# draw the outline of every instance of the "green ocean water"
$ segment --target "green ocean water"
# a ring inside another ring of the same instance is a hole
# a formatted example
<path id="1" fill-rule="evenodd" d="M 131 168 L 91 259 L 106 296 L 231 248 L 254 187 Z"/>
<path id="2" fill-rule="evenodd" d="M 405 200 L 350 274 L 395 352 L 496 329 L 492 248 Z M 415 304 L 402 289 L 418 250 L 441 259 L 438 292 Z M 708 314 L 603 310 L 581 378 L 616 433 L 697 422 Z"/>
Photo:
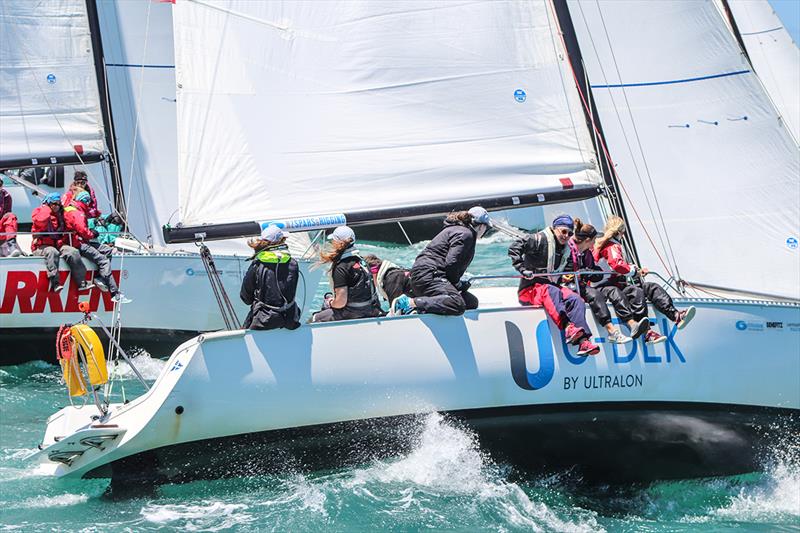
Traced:
<path id="1" fill-rule="evenodd" d="M 764 452 L 763 471 L 741 476 L 620 486 L 589 485 L 569 470 L 548 476 L 520 476 L 511 465 L 495 463 L 480 447 L 472 434 L 434 412 L 409 429 L 416 443 L 407 455 L 347 469 L 309 474 L 289 470 L 276 475 L 170 485 L 123 499 L 106 497 L 107 480 L 58 481 L 41 475 L 27 460 L 41 440 L 46 419 L 68 402 L 58 367 L 40 362 L 0 368 L 0 529 L 30 531 L 131 531 L 154 530 L 208 531 L 407 531 L 430 530 L 455 531 L 800 531 L 800 470 L 799 435 L 777 434 L 771 449 Z M 474 275 L 511 273 L 504 238 L 491 238 L 481 244 L 469 272 Z M 389 247 L 367 243 L 360 246 L 362 253 L 374 253 L 409 266 L 421 246 Z M 115 384 L 113 401 L 136 397 L 144 391 L 125 364 L 118 367 L 122 379 Z M 156 357 L 169 354 L 142 354 L 135 359 L 137 367 L 151 383 L 166 363 Z M 322 285 L 313 301 L 317 306 L 326 288 Z"/>

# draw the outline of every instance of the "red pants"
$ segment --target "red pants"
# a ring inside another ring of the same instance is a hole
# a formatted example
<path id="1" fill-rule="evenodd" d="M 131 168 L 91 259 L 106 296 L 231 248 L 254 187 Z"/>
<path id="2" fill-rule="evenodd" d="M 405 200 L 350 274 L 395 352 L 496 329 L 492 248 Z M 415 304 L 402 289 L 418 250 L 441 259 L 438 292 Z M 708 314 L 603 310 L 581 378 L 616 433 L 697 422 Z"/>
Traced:
<path id="1" fill-rule="evenodd" d="M 4 242 L 9 239 L 15 238 L 18 230 L 18 225 L 17 216 L 12 213 L 5 213 L 0 220 L 0 242 Z"/>
<path id="2" fill-rule="evenodd" d="M 567 288 L 543 283 L 527 287 L 519 291 L 518 297 L 521 304 L 526 305 L 540 306 L 544 308 L 550 318 L 560 329 L 564 329 L 570 322 L 587 333 L 591 331 L 585 317 L 585 303 L 578 294 Z"/>

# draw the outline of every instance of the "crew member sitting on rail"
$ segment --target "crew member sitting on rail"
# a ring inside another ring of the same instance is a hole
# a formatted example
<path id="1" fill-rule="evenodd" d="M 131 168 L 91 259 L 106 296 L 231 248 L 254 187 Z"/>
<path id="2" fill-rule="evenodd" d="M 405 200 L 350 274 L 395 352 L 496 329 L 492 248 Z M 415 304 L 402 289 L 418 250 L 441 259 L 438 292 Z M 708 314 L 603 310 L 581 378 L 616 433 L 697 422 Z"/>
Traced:
<path id="1" fill-rule="evenodd" d="M 67 230 L 71 232 L 72 245 L 77 247 L 81 255 L 96 265 L 97 271 L 93 282 L 102 290 L 110 292 L 115 303 L 130 303 L 130 299 L 124 297 L 119 290 L 111 272 L 111 264 L 110 257 L 112 250 L 109 246 L 94 241 L 98 235 L 98 231 L 89 229 L 87 223 L 88 213 L 90 209 L 91 197 L 87 191 L 79 191 L 72 202 L 64 209 L 64 218 Z"/>
<path id="2" fill-rule="evenodd" d="M 669 294 L 658 284 L 644 281 L 643 277 L 649 272 L 647 268 L 639 268 L 633 264 L 626 262 L 620 240 L 626 230 L 625 224 L 622 218 L 613 215 L 607 220 L 603 236 L 597 239 L 593 252 L 596 262 L 604 270 L 614 270 L 619 275 L 610 275 L 597 286 L 602 291 L 608 291 L 607 287 L 617 287 L 629 301 L 633 319 L 639 326 L 637 330 L 631 329 L 633 337 L 637 337 L 645 331 L 645 341 L 654 344 L 664 342 L 667 338 L 650 329 L 648 317 L 647 300 L 653 303 L 655 308 L 677 324 L 678 329 L 683 329 L 694 317 L 696 310 L 693 306 L 681 311 L 676 309 Z M 638 278 L 634 283 L 634 275 Z"/>
<path id="3" fill-rule="evenodd" d="M 321 263 L 330 263 L 329 275 L 334 297 L 328 301 L 329 306 L 313 315 L 312 322 L 323 322 L 374 317 L 383 314 L 370 270 L 355 247 L 356 237 L 352 229 L 346 226 L 341 226 L 336 228 L 330 236 L 332 248 L 320 253 Z"/>
<path id="4" fill-rule="evenodd" d="M 399 266 L 387 260 L 383 260 L 372 254 L 368 254 L 364 258 L 370 269 L 375 286 L 380 296 L 390 304 L 403 294 L 413 297 L 410 278 L 410 270 Z"/>
<path id="5" fill-rule="evenodd" d="M 17 216 L 12 211 L 12 198 L 9 192 L 3 186 L 2 180 L 0 177 L 0 257 L 15 257 L 23 255 L 16 241 L 18 226 Z"/>
<path id="6" fill-rule="evenodd" d="M 570 253 L 570 258 L 567 269 L 581 273 L 577 276 L 565 275 L 561 280 L 566 282 L 567 287 L 577 291 L 583 299 L 589 306 L 598 322 L 607 330 L 609 343 L 622 344 L 632 342 L 632 338 L 625 335 L 613 324 L 605 294 L 593 286 L 592 283 L 601 281 L 604 275 L 591 272 L 601 270 L 595 263 L 592 252 L 598 231 L 592 225 L 583 223 L 580 219 L 574 218 L 575 232 L 568 242 Z M 611 297 L 613 302 L 617 305 L 618 299 Z M 620 304 L 625 302 L 624 297 L 619 300 Z"/>
<path id="7" fill-rule="evenodd" d="M 65 225 L 62 210 L 61 195 L 57 193 L 50 193 L 45 196 L 42 205 L 34 209 L 32 213 L 32 229 L 33 239 L 31 248 L 33 255 L 44 257 L 49 283 L 49 290 L 58 293 L 64 288 L 59 278 L 59 260 L 63 258 L 71 271 L 72 279 L 80 291 L 91 289 L 94 285 L 86 280 L 86 270 L 78 249 L 65 243 Z"/>
<path id="8" fill-rule="evenodd" d="M 251 239 L 248 244 L 255 252 L 250 266 L 244 277 L 240 292 L 240 298 L 245 304 L 250 305 L 250 310 L 243 325 L 244 329 L 265 330 L 284 328 L 291 330 L 297 329 L 300 325 L 300 310 L 295 301 L 299 272 L 298 262 L 291 257 L 286 241 L 287 237 L 283 231 L 275 225 L 271 224 L 263 230 L 259 238 Z"/>
<path id="9" fill-rule="evenodd" d="M 69 206 L 74 200 L 76 195 L 81 191 L 86 191 L 90 196 L 90 200 L 86 214 L 87 219 L 99 217 L 101 213 L 99 209 L 95 194 L 92 188 L 89 186 L 86 171 L 75 171 L 73 181 L 64 195 L 62 199 L 62 203 L 64 207 Z"/>
<path id="10" fill-rule="evenodd" d="M 560 215 L 553 220 L 552 225 L 537 233 L 531 234 L 514 241 L 507 252 L 515 269 L 522 274 L 518 290 L 519 302 L 523 305 L 543 306 L 549 317 L 564 332 L 568 343 L 579 346 L 577 355 L 596 355 L 601 349 L 591 341 L 591 331 L 585 317 L 585 303 L 577 294 L 568 288 L 559 286 L 561 274 L 547 275 L 549 273 L 566 271 L 570 258 L 570 251 L 566 243 L 574 232 L 574 220 L 568 215 Z"/>
<path id="11" fill-rule="evenodd" d="M 392 314 L 402 315 L 414 312 L 447 315 L 462 315 L 466 309 L 476 309 L 479 303 L 477 297 L 468 291 L 471 283 L 463 277 L 474 256 L 477 239 L 481 238 L 491 226 L 491 220 L 487 211 L 479 205 L 467 211 L 451 213 L 446 219 L 444 228 L 425 248 L 417 257 L 411 271 L 411 286 L 415 297 L 402 295 L 393 301 L 391 309 Z"/>

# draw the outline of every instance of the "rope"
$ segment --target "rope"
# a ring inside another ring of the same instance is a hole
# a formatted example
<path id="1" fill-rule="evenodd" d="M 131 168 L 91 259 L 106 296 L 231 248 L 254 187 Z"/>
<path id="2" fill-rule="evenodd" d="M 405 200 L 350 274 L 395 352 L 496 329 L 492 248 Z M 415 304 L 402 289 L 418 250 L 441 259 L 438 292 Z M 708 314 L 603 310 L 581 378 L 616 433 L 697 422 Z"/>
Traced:
<path id="1" fill-rule="evenodd" d="M 219 272 L 216 268 L 212 254 L 205 244 L 201 242 L 200 249 L 200 254 L 206 271 L 216 300 L 222 317 L 228 330 L 239 329 L 239 322 L 234 308 L 223 285 Z"/>

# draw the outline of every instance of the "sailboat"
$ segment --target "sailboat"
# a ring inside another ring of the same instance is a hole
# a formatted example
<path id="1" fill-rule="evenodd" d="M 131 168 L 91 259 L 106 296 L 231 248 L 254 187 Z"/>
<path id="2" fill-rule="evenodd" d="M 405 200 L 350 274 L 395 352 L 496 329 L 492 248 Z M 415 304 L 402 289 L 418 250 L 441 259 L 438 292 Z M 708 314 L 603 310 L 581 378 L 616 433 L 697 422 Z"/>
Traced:
<path id="1" fill-rule="evenodd" d="M 0 131 L 0 169 L 41 166 L 86 168 L 105 212 L 112 207 L 121 213 L 164 212 L 171 197 L 144 197 L 132 186 L 127 201 L 122 190 L 135 181 L 126 178 L 135 166 L 130 156 L 121 160 L 127 167 L 117 176 L 118 158 L 106 83 L 103 51 L 95 3 L 81 0 L 67 0 L 39 5 L 24 1 L 2 2 L 2 48 L 4 84 L 0 97 L 4 111 Z M 136 221 L 131 226 L 133 238 L 117 239 L 125 251 L 112 258 L 113 276 L 133 301 L 125 306 L 122 342 L 158 354 L 168 353 L 176 344 L 199 333 L 225 327 L 208 284 L 208 275 L 196 246 L 168 248 L 147 238 L 147 226 Z M 115 307 L 108 294 L 96 288 L 81 292 L 73 281 L 61 294 L 49 293 L 43 258 L 31 256 L 0 259 L 0 364 L 14 364 L 34 359 L 55 360 L 55 336 L 61 324 L 81 321 L 86 315 L 78 309 L 80 300 L 87 300 L 91 311 L 109 328 L 114 320 Z M 223 284 L 232 295 L 239 321 L 248 310 L 236 297 L 250 255 L 244 243 L 222 243 L 216 262 Z M 30 210 L 42 200 L 24 187 L 14 187 L 15 208 L 22 226 L 30 220 Z M 301 261 L 305 282 L 298 292 L 308 310 L 321 273 L 309 271 L 310 261 Z M 296 236 L 294 249 L 297 257 L 314 249 L 303 235 Z M 161 182 L 166 186 L 175 176 L 161 175 Z M 23 233 L 18 240 L 30 244 L 30 237 Z M 148 119 L 139 116 L 142 129 Z M 35 32 L 36 39 L 24 37 Z M 69 273 L 62 269 L 62 279 Z"/>
<path id="2" fill-rule="evenodd" d="M 607 481 L 717 475 L 753 471 L 772 424 L 795 433 L 800 402 L 800 305 L 796 299 L 682 297 L 678 302 L 698 307 L 692 327 L 679 331 L 669 319 L 653 311 L 651 325 L 667 337 L 665 344 L 616 346 L 599 337 L 601 354 L 579 358 L 540 308 L 518 306 L 514 287 L 476 290 L 482 305 L 460 316 L 413 315 L 305 325 L 295 331 L 233 331 L 203 334 L 180 345 L 148 392 L 127 404 L 108 404 L 98 413 L 67 406 L 50 417 L 37 460 L 45 471 L 57 477 L 110 477 L 114 480 L 183 481 L 199 477 L 249 475 L 277 468 L 314 468 L 361 461 L 402 450 L 417 416 L 433 411 L 445 412 L 470 428 L 494 458 L 528 469 L 572 469 Z M 603 25 L 579 23 L 579 3 L 559 1 L 444 3 L 422 7 L 419 3 L 269 3 L 178 0 L 174 8 L 179 118 L 180 180 L 189 201 L 180 214 L 183 227 L 164 227 L 165 240 L 179 242 L 254 234 L 266 223 L 281 223 L 286 229 L 412 218 L 479 203 L 493 209 L 593 199 L 602 194 L 604 210 L 620 214 L 639 203 L 620 191 L 621 185 L 599 122 L 608 116 L 599 97 L 604 88 L 589 64 L 588 76 L 575 67 L 588 58 L 586 39 L 597 40 Z M 640 47 L 625 47 L 626 61 L 643 57 L 656 40 L 683 45 L 664 67 L 676 69 L 688 53 L 742 61 L 736 42 L 713 3 L 662 1 L 652 16 L 653 3 L 600 1 L 605 23 L 625 24 L 625 39 L 640 39 Z M 755 76 L 727 76 L 724 83 L 746 84 L 719 104 L 753 103 L 747 123 L 785 164 L 793 148 Z M 253 194 L 221 197 L 192 177 L 225 164 Z M 710 290 L 711 283 L 687 266 L 693 277 L 669 280 L 678 293 L 687 283 Z M 702 264 L 702 255 L 717 246 L 699 238 L 696 263 L 675 252 L 680 264 Z M 753 294 L 781 291 L 781 285 L 762 286 L 765 278 L 752 278 Z M 776 278 L 794 275 L 792 263 L 777 263 Z M 650 75 L 635 83 L 654 81 L 661 62 L 649 59 Z M 720 285 L 733 275 L 733 265 L 721 265 Z M 739 160 L 759 154 L 737 144 Z M 639 245 L 641 231 L 652 229 L 631 223 Z M 663 25 L 681 34 L 665 40 Z M 238 218 L 222 215 L 235 202 Z M 713 197 L 703 197 L 704 208 L 717 207 Z M 674 212 L 662 206 L 665 221 Z M 799 202 L 784 207 L 797 213 Z"/>

